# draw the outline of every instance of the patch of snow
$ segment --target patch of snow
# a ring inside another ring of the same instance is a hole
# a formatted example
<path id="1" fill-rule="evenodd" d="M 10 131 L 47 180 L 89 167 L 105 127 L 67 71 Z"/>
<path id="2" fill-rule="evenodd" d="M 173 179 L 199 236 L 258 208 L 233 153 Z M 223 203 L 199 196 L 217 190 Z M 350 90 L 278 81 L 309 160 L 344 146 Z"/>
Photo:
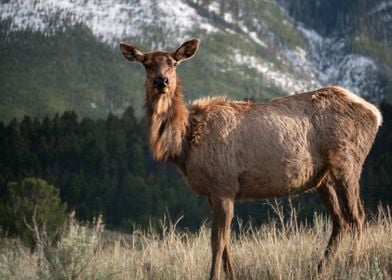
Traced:
<path id="1" fill-rule="evenodd" d="M 195 9 L 181 1 L 171 0 L 66 0 L 60 1 L 56 0 L 13 0 L 6 3 L 1 3 L 0 20 L 11 20 L 11 30 L 19 30 L 30 29 L 47 33 L 54 32 L 64 26 L 64 23 L 72 24 L 82 23 L 91 29 L 94 35 L 104 42 L 114 44 L 126 37 L 143 37 L 149 27 L 165 29 L 165 33 L 172 34 L 174 38 L 179 38 L 180 40 L 189 35 L 194 28 L 198 28 L 210 32 L 215 32 L 218 30 L 205 19 L 198 15 Z"/>
<path id="2" fill-rule="evenodd" d="M 290 49 L 284 49 L 280 52 L 283 57 L 285 58 L 284 61 L 288 62 L 292 68 L 296 73 L 301 73 L 313 79 L 315 78 L 315 67 L 314 65 L 308 56 L 306 51 L 300 47 L 298 45 L 294 50 Z"/>
<path id="3" fill-rule="evenodd" d="M 259 45 L 265 48 L 267 48 L 267 44 L 261 40 L 258 38 L 260 37 L 258 37 L 256 32 L 248 32 L 249 35 L 251 39 Z"/>
<path id="4" fill-rule="evenodd" d="M 343 86 L 351 91 L 361 95 L 370 96 L 374 98 L 379 98 L 381 94 L 381 88 L 378 81 L 378 69 L 375 62 L 371 58 L 360 55 L 347 52 L 346 46 L 347 42 L 343 39 L 330 37 L 324 38 L 313 30 L 300 26 L 297 28 L 303 34 L 309 45 L 309 57 L 315 78 L 319 81 L 322 86 L 333 85 Z"/>
<path id="5" fill-rule="evenodd" d="M 239 23 L 238 26 L 242 32 L 248 35 L 255 43 L 264 48 L 267 48 L 267 44 L 259 38 L 256 32 L 250 32 L 246 26 L 242 23 Z"/>
<path id="6" fill-rule="evenodd" d="M 292 94 L 297 92 L 301 92 L 313 89 L 319 86 L 318 80 L 312 79 L 300 79 L 289 73 L 282 72 L 275 68 L 274 64 L 272 63 L 263 62 L 261 59 L 254 56 L 250 56 L 241 54 L 239 50 L 235 49 L 233 59 L 234 57 L 234 62 L 238 65 L 244 66 L 255 69 L 258 72 L 262 74 L 263 79 L 264 79 L 288 94 Z"/>
<path id="7" fill-rule="evenodd" d="M 215 1 L 214 1 L 210 3 L 207 8 L 209 12 L 214 12 L 215 14 L 219 14 L 220 12 L 220 3 L 219 3 Z"/>
<path id="8" fill-rule="evenodd" d="M 317 49 L 317 48 L 321 47 L 324 42 L 324 38 L 315 31 L 316 30 L 311 29 L 307 29 L 300 25 L 297 28 L 297 30 L 301 32 L 308 41 L 313 49 Z"/>
<path id="9" fill-rule="evenodd" d="M 368 95 L 364 90 L 369 88 L 370 85 L 373 89 L 377 86 L 374 80 L 373 82 L 371 78 L 376 78 L 373 74 L 377 71 L 377 67 L 373 60 L 369 58 L 354 54 L 349 54 L 344 57 L 335 67 L 331 67 L 327 69 L 326 74 L 331 81 L 339 81 L 339 85 L 347 88 L 354 92 L 359 93 L 363 95 Z"/>
<path id="10" fill-rule="evenodd" d="M 227 11 L 224 16 L 224 20 L 227 22 L 232 23 L 234 22 L 233 17 L 231 13 L 227 13 Z"/>
<path id="11" fill-rule="evenodd" d="M 249 31 L 248 27 L 244 24 L 245 23 L 240 21 L 236 23 L 236 27 L 238 28 L 245 34 L 255 43 L 264 48 L 267 48 L 267 44 L 262 40 L 259 38 L 257 32 L 253 31 Z M 221 4 L 215 1 L 212 1 L 207 7 L 208 12 L 213 13 L 216 15 L 220 15 L 220 10 Z M 234 18 L 233 14 L 229 12 L 225 12 L 222 19 L 228 23 L 233 24 L 234 22 Z M 227 28 L 226 31 L 233 34 L 238 32 Z M 260 24 L 260 20 L 252 19 L 259 24 Z"/>
<path id="12" fill-rule="evenodd" d="M 378 4 L 372 9 L 367 13 L 370 15 L 372 15 L 376 13 L 382 12 L 389 9 L 392 9 L 392 2 L 390 1 L 386 1 Z"/>

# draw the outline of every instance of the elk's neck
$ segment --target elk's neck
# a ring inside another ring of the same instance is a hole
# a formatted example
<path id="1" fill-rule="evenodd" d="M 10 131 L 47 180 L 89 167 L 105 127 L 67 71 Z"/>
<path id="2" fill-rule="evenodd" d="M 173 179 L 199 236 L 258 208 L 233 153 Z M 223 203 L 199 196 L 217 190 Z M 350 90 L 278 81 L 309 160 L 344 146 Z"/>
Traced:
<path id="1" fill-rule="evenodd" d="M 181 83 L 178 79 L 177 82 L 177 86 L 174 92 L 160 95 L 153 92 L 153 89 L 147 88 L 146 102 L 145 104 L 147 117 L 149 125 L 150 147 L 154 159 L 161 161 L 174 161 L 178 166 L 184 160 L 185 156 L 187 141 L 187 133 L 189 125 L 189 113 L 183 99 L 183 93 Z"/>

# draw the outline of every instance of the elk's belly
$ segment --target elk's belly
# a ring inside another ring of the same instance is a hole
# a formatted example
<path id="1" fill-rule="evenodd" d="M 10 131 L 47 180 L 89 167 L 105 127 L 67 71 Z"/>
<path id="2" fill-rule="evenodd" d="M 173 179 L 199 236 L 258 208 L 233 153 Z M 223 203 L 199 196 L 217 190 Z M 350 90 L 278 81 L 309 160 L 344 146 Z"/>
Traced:
<path id="1" fill-rule="evenodd" d="M 326 168 L 320 168 L 319 170 L 315 170 L 312 168 L 305 168 L 303 169 L 293 170 L 289 172 L 284 171 L 271 173 L 265 170 L 264 171 L 256 170 L 247 170 L 240 173 L 238 177 L 239 190 L 235 199 L 257 199 L 288 196 L 295 195 L 301 193 L 318 186 L 326 172 Z"/>

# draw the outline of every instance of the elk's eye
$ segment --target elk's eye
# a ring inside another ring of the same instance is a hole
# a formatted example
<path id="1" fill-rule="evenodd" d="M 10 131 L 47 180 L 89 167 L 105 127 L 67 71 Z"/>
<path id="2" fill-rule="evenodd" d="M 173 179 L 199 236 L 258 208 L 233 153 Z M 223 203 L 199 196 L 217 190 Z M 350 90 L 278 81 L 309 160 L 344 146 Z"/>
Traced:
<path id="1" fill-rule="evenodd" d="M 172 66 L 173 65 L 175 68 L 178 64 L 178 62 L 173 62 Z"/>

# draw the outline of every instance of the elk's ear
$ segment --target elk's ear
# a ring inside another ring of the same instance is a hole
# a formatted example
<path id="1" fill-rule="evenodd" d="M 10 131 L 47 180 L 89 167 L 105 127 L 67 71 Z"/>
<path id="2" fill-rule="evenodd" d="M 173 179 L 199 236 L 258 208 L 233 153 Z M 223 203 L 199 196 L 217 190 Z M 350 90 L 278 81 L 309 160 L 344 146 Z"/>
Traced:
<path id="1" fill-rule="evenodd" d="M 183 44 L 173 53 L 172 54 L 173 59 L 174 59 L 178 62 L 192 58 L 196 52 L 199 46 L 200 42 L 200 40 L 198 39 L 193 39 L 189 41 L 188 41 Z"/>
<path id="2" fill-rule="evenodd" d="M 122 42 L 121 41 L 120 46 L 122 53 L 126 59 L 132 62 L 136 62 L 143 63 L 145 56 L 143 52 L 136 47 L 124 42 Z"/>

